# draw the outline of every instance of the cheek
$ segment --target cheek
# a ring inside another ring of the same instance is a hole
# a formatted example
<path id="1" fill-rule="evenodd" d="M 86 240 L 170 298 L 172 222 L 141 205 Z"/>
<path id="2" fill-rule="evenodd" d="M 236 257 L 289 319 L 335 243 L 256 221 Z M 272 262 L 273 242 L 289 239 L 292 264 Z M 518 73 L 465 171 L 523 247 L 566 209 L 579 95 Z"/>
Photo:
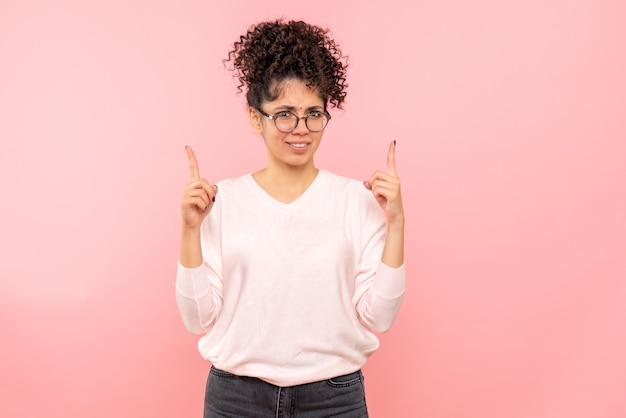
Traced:
<path id="1" fill-rule="evenodd" d="M 263 131 L 262 135 L 264 140 L 267 145 L 280 144 L 284 142 L 287 135 L 285 134 L 272 129 L 267 129 L 267 128 Z"/>
<path id="2" fill-rule="evenodd" d="M 313 139 L 317 146 L 318 145 L 320 144 L 323 137 L 323 131 L 322 133 L 316 134 L 315 135 L 313 138 Z"/>

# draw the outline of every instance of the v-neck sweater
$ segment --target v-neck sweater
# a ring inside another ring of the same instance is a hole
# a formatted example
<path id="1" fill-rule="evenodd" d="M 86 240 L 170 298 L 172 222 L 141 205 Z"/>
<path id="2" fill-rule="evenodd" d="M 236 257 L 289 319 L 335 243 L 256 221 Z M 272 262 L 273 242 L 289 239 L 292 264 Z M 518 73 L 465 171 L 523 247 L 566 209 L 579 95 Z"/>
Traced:
<path id="1" fill-rule="evenodd" d="M 196 268 L 184 268 L 179 261 L 176 282 L 177 303 L 185 325 L 190 332 L 203 335 L 197 344 L 201 355 L 219 369 L 239 375 L 256 377 L 279 386 L 290 386 L 326 379 L 358 370 L 380 345 L 376 333 L 387 332 L 395 319 L 405 293 L 405 267 L 391 268 L 380 262 L 386 234 L 386 219 L 378 203 L 361 182 L 321 169 L 312 184 L 294 201 L 287 204 L 273 198 L 257 184 L 251 174 L 220 181 L 215 202 L 201 227 L 202 264 Z"/>

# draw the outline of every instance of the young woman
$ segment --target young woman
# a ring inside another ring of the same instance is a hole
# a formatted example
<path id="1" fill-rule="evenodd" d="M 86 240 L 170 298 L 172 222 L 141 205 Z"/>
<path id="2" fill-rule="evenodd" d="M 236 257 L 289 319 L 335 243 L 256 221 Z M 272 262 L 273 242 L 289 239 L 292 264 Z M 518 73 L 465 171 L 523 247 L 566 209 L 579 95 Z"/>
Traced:
<path id="1" fill-rule="evenodd" d="M 227 60 L 247 95 L 249 121 L 267 147 L 267 166 L 259 171 L 213 184 L 200 176 L 197 160 L 191 148 L 186 147 L 192 181 L 185 187 L 182 202 L 182 238 L 176 286 L 177 303 L 188 331 L 203 335 L 198 343 L 201 355 L 212 363 L 206 388 L 204 417 L 368 417 L 361 368 L 380 344 L 375 333 L 388 331 L 399 309 L 405 289 L 404 252 L 404 218 L 399 181 L 395 165 L 395 141 L 389 144 L 387 171 L 376 171 L 365 183 L 316 168 L 314 157 L 330 118 L 328 106 L 340 108 L 346 96 L 346 64 L 340 50 L 325 29 L 299 21 L 276 20 L 255 25 L 236 42 Z"/>

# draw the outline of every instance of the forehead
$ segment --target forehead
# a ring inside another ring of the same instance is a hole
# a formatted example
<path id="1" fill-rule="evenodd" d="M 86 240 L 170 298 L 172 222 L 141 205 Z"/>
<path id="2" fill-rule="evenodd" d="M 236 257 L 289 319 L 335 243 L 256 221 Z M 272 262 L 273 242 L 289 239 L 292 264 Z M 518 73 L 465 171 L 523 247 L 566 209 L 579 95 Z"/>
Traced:
<path id="1" fill-rule="evenodd" d="M 303 81 L 296 79 L 288 79 L 276 83 L 272 86 L 277 95 L 275 100 L 268 102 L 269 106 L 280 106 L 284 107 L 304 109 L 316 107 L 323 107 L 324 103 L 317 90 L 311 88 Z"/>

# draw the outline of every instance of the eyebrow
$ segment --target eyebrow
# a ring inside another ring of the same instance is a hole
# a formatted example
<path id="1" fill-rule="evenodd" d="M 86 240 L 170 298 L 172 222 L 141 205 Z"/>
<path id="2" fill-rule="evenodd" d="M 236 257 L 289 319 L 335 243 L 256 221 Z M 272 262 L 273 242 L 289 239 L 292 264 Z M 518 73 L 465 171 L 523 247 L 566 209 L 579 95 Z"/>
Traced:
<path id="1" fill-rule="evenodd" d="M 297 109 L 297 107 L 295 106 L 286 105 L 282 105 L 277 107 L 273 110 L 278 111 L 290 111 L 294 113 Z M 323 110 L 323 106 L 319 105 L 315 105 L 309 107 L 305 109 L 307 113 L 312 111 L 319 110 Z"/>

